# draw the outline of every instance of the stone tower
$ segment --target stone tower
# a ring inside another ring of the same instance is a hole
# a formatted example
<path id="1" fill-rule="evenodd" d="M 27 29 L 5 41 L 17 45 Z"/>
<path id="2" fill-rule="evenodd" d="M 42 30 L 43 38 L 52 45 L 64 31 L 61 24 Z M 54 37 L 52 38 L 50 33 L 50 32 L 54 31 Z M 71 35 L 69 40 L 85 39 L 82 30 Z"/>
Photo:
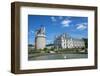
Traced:
<path id="1" fill-rule="evenodd" d="M 46 40 L 45 31 L 45 27 L 41 26 L 35 33 L 35 48 L 38 49 L 44 49 L 46 46 Z"/>

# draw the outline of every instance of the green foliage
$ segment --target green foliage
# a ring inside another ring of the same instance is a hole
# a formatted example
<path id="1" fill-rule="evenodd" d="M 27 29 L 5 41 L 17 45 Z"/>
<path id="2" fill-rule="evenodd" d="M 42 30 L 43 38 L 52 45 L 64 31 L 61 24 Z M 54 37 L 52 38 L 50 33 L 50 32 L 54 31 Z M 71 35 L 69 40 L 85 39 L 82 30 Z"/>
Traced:
<path id="1" fill-rule="evenodd" d="M 54 49 L 53 47 L 49 50 L 54 51 L 55 48 Z"/>
<path id="2" fill-rule="evenodd" d="M 49 49 L 45 48 L 42 50 L 46 51 Z"/>
<path id="3" fill-rule="evenodd" d="M 43 54 L 47 53 L 51 53 L 51 50 L 53 52 L 54 50 L 54 53 L 79 53 L 83 50 L 85 50 L 85 53 L 87 53 L 87 49 L 85 47 L 83 48 L 64 48 L 66 49 L 58 48 L 58 49 L 53 47 L 51 48 L 38 49 L 32 48 L 29 47 L 28 49 L 28 53 L 31 54 L 35 54 L 39 53 Z"/>
<path id="4" fill-rule="evenodd" d="M 88 39 L 84 38 L 83 39 L 85 43 L 85 48 L 88 48 Z"/>

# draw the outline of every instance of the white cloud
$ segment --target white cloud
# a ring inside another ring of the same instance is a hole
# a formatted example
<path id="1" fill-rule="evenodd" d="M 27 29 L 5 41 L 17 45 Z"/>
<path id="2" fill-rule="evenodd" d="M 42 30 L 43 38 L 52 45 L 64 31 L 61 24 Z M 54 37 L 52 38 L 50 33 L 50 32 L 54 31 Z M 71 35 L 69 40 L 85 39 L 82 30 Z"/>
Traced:
<path id="1" fill-rule="evenodd" d="M 81 23 L 84 25 L 88 25 L 88 23 L 84 22 L 86 23 Z"/>
<path id="2" fill-rule="evenodd" d="M 63 20 L 61 23 L 64 27 L 68 27 L 71 22 L 71 20 L 65 19 L 67 20 Z"/>
<path id="3" fill-rule="evenodd" d="M 82 24 L 77 24 L 77 28 L 75 29 L 83 30 L 87 28 L 86 24 L 87 25 L 86 23 L 80 23 Z"/>
<path id="4" fill-rule="evenodd" d="M 34 32 L 32 29 L 31 33 L 33 34 Z"/>
<path id="5" fill-rule="evenodd" d="M 51 17 L 51 19 L 54 23 L 56 20 L 56 18 L 55 17 Z"/>

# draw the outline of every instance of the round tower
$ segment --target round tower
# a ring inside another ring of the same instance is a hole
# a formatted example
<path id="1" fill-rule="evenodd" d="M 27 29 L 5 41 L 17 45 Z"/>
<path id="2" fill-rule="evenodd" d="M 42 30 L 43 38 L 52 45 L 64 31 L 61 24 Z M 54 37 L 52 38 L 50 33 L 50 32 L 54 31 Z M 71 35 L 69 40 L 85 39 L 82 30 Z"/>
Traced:
<path id="1" fill-rule="evenodd" d="M 45 27 L 43 27 L 39 28 L 36 32 L 35 37 L 35 48 L 38 49 L 44 49 L 46 46 L 46 40 L 45 31 Z"/>

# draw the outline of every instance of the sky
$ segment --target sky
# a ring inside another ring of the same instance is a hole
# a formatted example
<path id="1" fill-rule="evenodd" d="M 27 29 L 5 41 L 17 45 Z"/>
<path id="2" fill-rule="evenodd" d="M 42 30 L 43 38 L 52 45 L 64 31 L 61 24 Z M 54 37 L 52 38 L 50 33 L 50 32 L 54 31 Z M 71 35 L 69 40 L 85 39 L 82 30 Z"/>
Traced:
<path id="1" fill-rule="evenodd" d="M 77 39 L 83 38 L 87 38 L 88 36 L 88 17 L 83 17 L 67 16 L 61 16 L 45 15 L 28 15 L 28 44 L 33 44 L 34 46 L 35 36 L 35 31 L 41 27 L 41 25 L 45 27 L 46 33 L 46 44 L 53 43 L 55 36 L 65 33 L 66 33 L 70 36 L 74 38 L 79 38 Z"/>

